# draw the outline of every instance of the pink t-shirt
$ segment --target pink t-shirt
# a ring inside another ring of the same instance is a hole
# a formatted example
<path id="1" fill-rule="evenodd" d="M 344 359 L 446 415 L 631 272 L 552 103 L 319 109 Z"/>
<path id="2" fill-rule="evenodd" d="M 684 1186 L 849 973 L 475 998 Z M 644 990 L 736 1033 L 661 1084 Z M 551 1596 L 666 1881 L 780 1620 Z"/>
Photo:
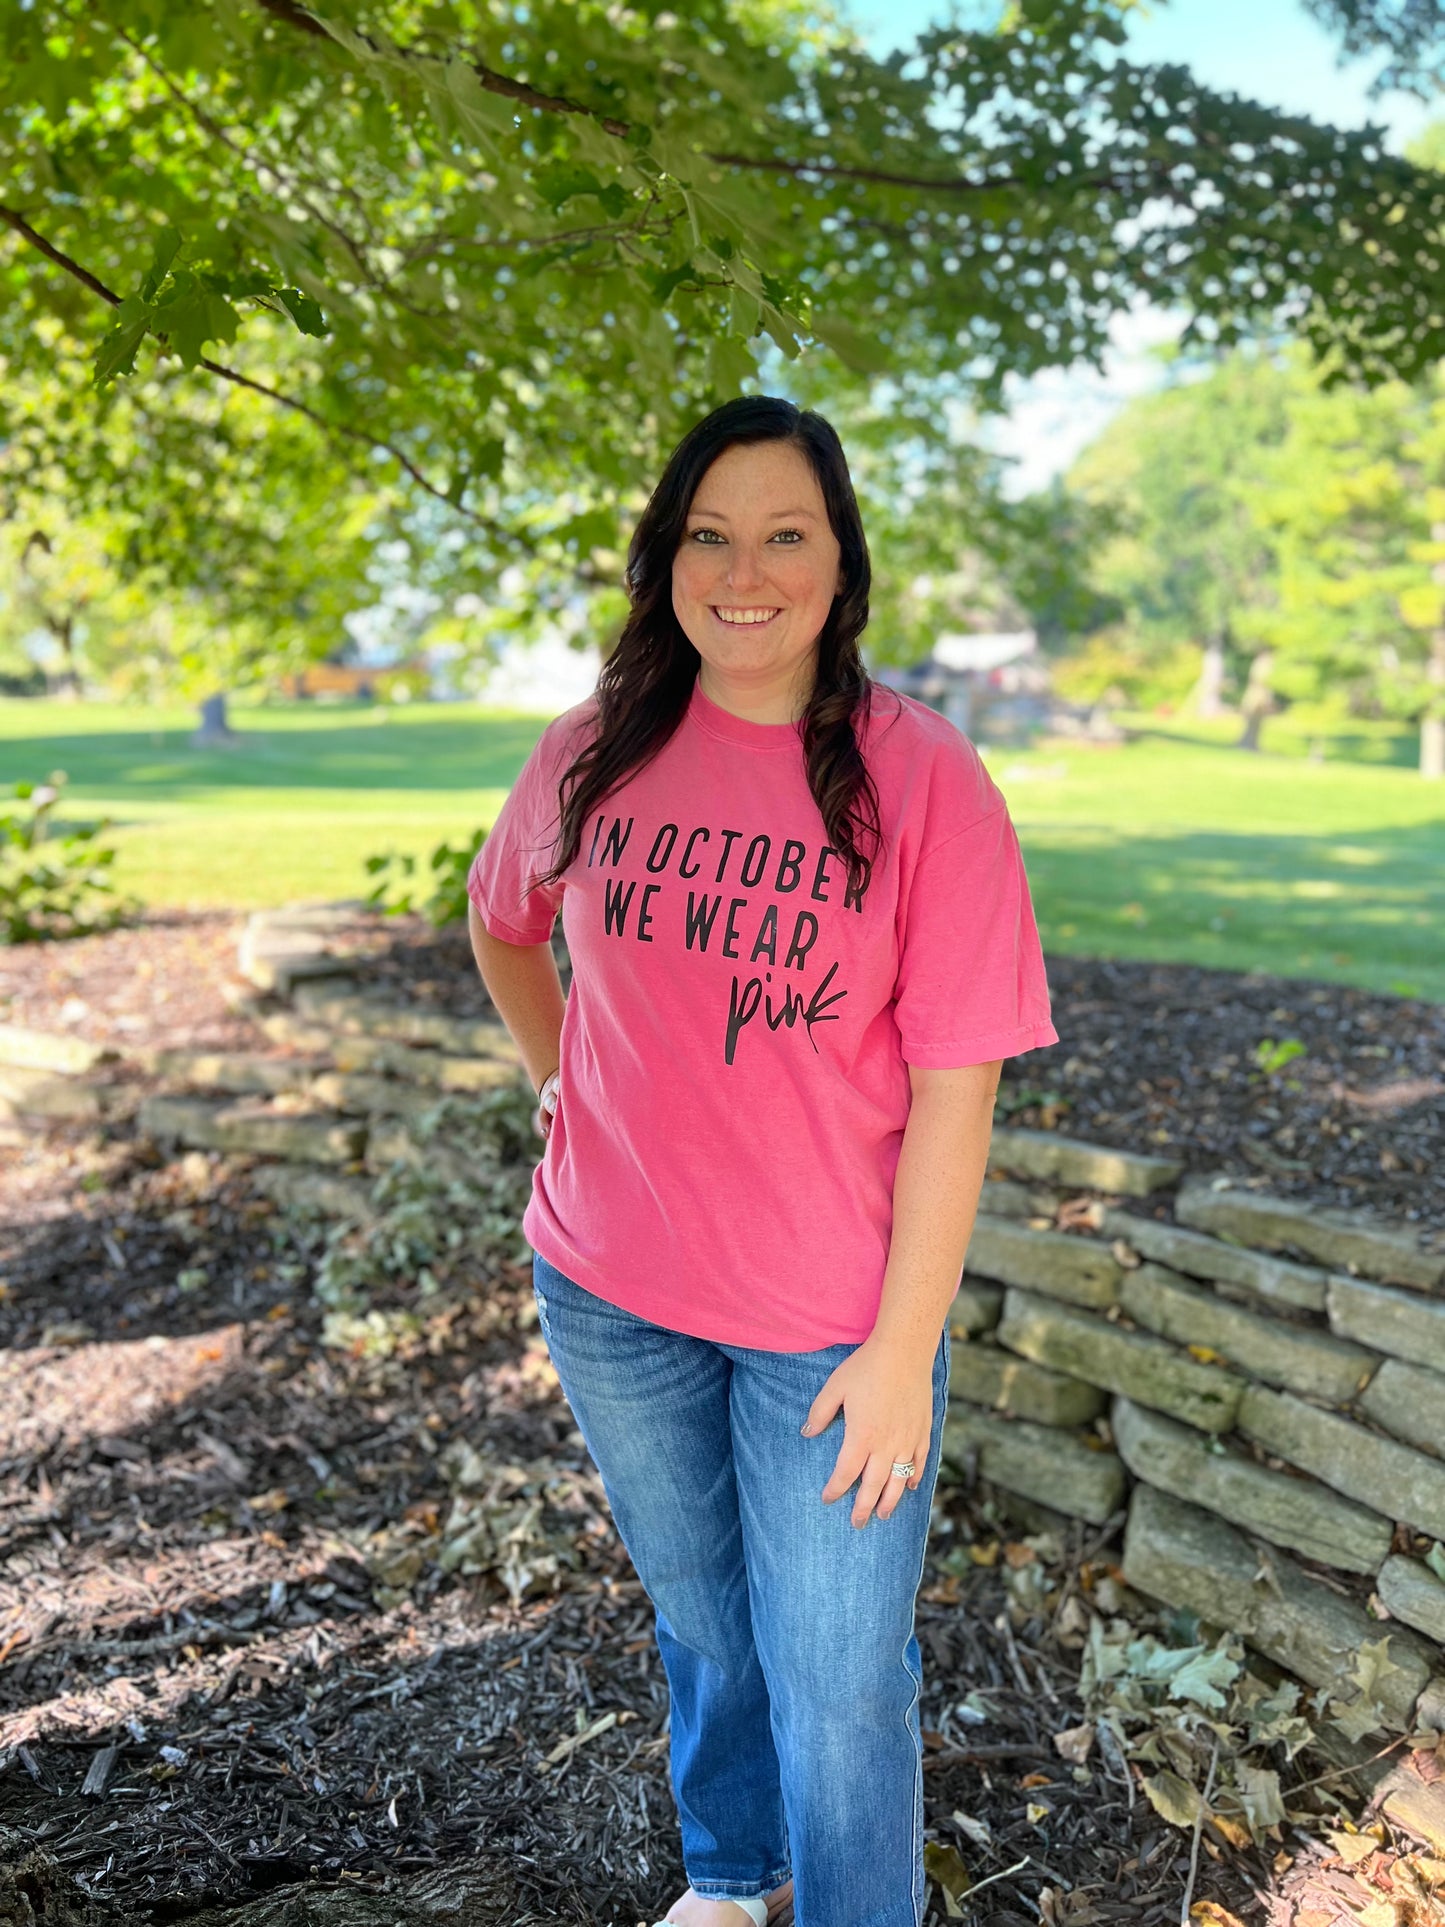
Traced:
<path id="1" fill-rule="evenodd" d="M 578 855 L 557 884 L 527 893 L 528 880 L 550 864 L 559 818 L 558 782 L 596 715 L 591 696 L 545 728 L 471 868 L 467 889 L 491 935 L 521 945 L 549 941 L 558 907 L 573 971 L 560 1040 L 560 1099 L 522 1224 L 532 1248 L 579 1285 L 657 1325 L 721 1342 L 790 1353 L 866 1339 L 876 1320 L 891 1232 L 893 1179 L 911 1099 L 908 1066 L 953 1067 L 1004 1059 L 1058 1041 L 1022 857 L 1004 801 L 969 739 L 925 704 L 875 685 L 860 744 L 878 793 L 885 841 L 862 899 L 848 891 L 846 865 L 828 845 L 794 725 L 754 723 L 717 706 L 695 684 L 686 716 L 661 753 L 590 814 Z"/>

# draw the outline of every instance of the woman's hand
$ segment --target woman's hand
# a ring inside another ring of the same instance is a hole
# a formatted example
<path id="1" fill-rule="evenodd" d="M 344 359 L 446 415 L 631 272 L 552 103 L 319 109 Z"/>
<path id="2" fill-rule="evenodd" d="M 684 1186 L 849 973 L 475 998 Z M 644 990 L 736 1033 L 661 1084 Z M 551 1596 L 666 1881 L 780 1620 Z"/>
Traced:
<path id="1" fill-rule="evenodd" d="M 534 1127 L 545 1140 L 549 1135 L 558 1100 L 559 1071 L 553 1071 L 543 1082 L 538 1095 L 538 1106 L 533 1119 Z"/>
<path id="2" fill-rule="evenodd" d="M 844 1411 L 845 1431 L 834 1469 L 822 1491 L 823 1503 L 833 1503 L 861 1478 L 851 1518 L 855 1527 L 865 1526 L 875 1508 L 880 1520 L 889 1517 L 907 1489 L 915 1489 L 924 1477 L 930 1444 L 933 1411 L 931 1359 L 921 1361 L 915 1349 L 906 1351 L 874 1336 L 863 1342 L 832 1372 L 812 1403 L 802 1432 L 811 1437 L 826 1429 L 841 1406 Z M 907 1481 L 892 1474 L 893 1461 L 914 1463 L 915 1471 Z"/>

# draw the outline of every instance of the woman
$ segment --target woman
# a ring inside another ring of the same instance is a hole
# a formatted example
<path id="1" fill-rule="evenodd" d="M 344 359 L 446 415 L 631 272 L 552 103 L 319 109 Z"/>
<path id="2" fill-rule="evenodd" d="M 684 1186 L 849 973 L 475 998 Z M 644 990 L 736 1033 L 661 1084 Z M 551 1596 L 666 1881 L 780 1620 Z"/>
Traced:
<path id="1" fill-rule="evenodd" d="M 628 557 L 629 619 L 592 695 L 545 729 L 470 871 L 470 926 L 480 972 L 537 1088 L 545 1147 L 524 1220 L 547 1347 L 654 1613 L 671 1702 L 670 1762 L 689 1886 L 665 1917 L 675 1927 L 742 1927 L 794 1917 L 798 1927 L 920 1927 L 924 1905 L 920 1655 L 913 1625 L 949 1378 L 948 1314 L 978 1204 L 1002 1060 L 1057 1040 L 1024 869 L 1005 805 L 971 743 L 936 713 L 869 680 L 857 649 L 868 615 L 869 556 L 843 452 L 829 424 L 781 399 L 748 396 L 719 407 L 676 448 L 637 526 Z M 574 976 L 565 1002 L 549 941 L 559 906 Z"/>

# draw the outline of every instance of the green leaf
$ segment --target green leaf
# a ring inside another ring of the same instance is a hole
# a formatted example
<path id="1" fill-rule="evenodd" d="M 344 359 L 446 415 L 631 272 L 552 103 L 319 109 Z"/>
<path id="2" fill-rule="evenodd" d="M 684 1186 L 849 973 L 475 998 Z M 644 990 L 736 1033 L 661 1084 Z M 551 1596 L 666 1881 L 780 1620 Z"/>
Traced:
<path id="1" fill-rule="evenodd" d="M 148 302 L 154 301 L 169 272 L 182 243 L 182 237 L 176 229 L 168 226 L 157 236 L 153 250 L 151 265 L 141 284 L 139 292 L 142 299 Z"/>
<path id="2" fill-rule="evenodd" d="M 133 372 L 136 351 L 151 325 L 154 310 L 137 296 L 131 296 L 116 309 L 116 323 L 99 344 L 94 361 L 93 379 L 95 387 L 102 387 L 120 375 Z"/>
<path id="3" fill-rule="evenodd" d="M 705 352 L 705 361 L 709 388 L 722 399 L 728 399 L 743 391 L 743 384 L 756 378 L 758 371 L 754 355 L 744 342 L 730 336 L 719 336 L 709 339 Z"/>
<path id="4" fill-rule="evenodd" d="M 1192 1784 L 1172 1771 L 1165 1770 L 1142 1781 L 1143 1790 L 1151 1805 L 1169 1824 L 1186 1829 L 1193 1827 L 1202 1807 L 1201 1795 Z"/>
<path id="5" fill-rule="evenodd" d="M 1445 1580 L 1445 1545 L 1437 1541 L 1432 1544 L 1424 1556 L 1424 1563 L 1440 1579 Z"/>
<path id="6" fill-rule="evenodd" d="M 447 93 L 461 123 L 470 134 L 490 148 L 497 134 L 515 134 L 517 107 L 514 102 L 485 88 L 470 64 L 454 56 L 446 65 L 444 76 Z"/>
<path id="7" fill-rule="evenodd" d="M 560 526 L 555 532 L 558 538 L 585 557 L 594 547 L 610 547 L 616 540 L 616 521 L 612 510 L 604 508 L 594 508 L 575 517 Z"/>
<path id="8" fill-rule="evenodd" d="M 759 333 L 761 325 L 761 302 L 753 295 L 734 282 L 729 291 L 728 306 L 728 321 L 730 334 L 748 341 Z"/>
<path id="9" fill-rule="evenodd" d="M 1274 1770 L 1239 1761 L 1234 1764 L 1235 1789 L 1248 1824 L 1256 1839 L 1261 1838 L 1269 1827 L 1283 1822 L 1287 1817 L 1282 1798 L 1279 1776 Z"/>
<path id="10" fill-rule="evenodd" d="M 789 359 L 796 359 L 801 352 L 801 346 L 796 336 L 794 324 L 769 302 L 765 302 L 762 307 L 762 318 L 764 330 Z"/>
<path id="11" fill-rule="evenodd" d="M 669 298 L 679 285 L 694 278 L 695 272 L 690 261 L 652 278 L 649 283 L 656 305 L 665 306 Z"/>
<path id="12" fill-rule="evenodd" d="M 313 298 L 294 288 L 276 288 L 272 290 L 291 316 L 301 333 L 315 337 L 324 337 L 330 332 L 320 305 Z"/>
<path id="13" fill-rule="evenodd" d="M 538 169 L 534 177 L 537 190 L 556 213 L 570 197 L 581 194 L 601 194 L 602 185 L 591 171 L 566 164 L 557 164 Z"/>
<path id="14" fill-rule="evenodd" d="M 891 364 L 890 356 L 880 343 L 861 329 L 833 315 L 821 316 L 815 313 L 811 318 L 811 331 L 834 352 L 848 369 L 865 374 L 879 374 L 887 372 Z"/>
<path id="15" fill-rule="evenodd" d="M 155 324 L 158 332 L 164 332 L 170 348 L 189 370 L 199 363 L 204 347 L 211 342 L 233 342 L 241 325 L 237 312 L 225 298 L 206 284 L 189 277 L 193 284 L 157 309 Z"/>
<path id="16" fill-rule="evenodd" d="M 1167 1692 L 1170 1699 L 1190 1701 L 1209 1711 L 1223 1710 L 1228 1702 L 1225 1690 L 1237 1677 L 1242 1667 L 1226 1652 L 1216 1649 L 1192 1655 L 1168 1682 Z"/>

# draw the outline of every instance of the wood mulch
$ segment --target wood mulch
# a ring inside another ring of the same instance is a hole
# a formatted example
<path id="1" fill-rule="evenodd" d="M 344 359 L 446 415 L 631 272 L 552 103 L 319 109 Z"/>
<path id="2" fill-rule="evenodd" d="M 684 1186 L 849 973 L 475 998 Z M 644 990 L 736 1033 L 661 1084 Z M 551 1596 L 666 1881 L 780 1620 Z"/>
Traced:
<path id="1" fill-rule="evenodd" d="M 198 1152 L 166 1161 L 124 1125 L 103 1133 L 67 1124 L 0 1152 L 0 1923 L 201 1920 L 215 1907 L 244 1927 L 319 1920 L 629 1927 L 656 1919 L 685 1885 L 667 1776 L 666 1697 L 650 1616 L 546 1357 L 523 1267 L 479 1268 L 472 1294 L 393 1358 L 323 1349 L 307 1254 L 237 1168 Z M 1017 1122 L 1050 1124 L 1102 1143 L 1176 1150 L 1193 1168 L 1230 1169 L 1288 1195 L 1362 1204 L 1444 1230 L 1445 1008 L 1338 987 L 1169 966 L 1049 959 L 1061 1044 L 1014 1061 L 1003 1087 Z M 925 1661 L 926 1815 L 933 1856 L 953 1848 L 981 1890 L 967 1916 L 981 1927 L 1177 1922 L 1191 1842 L 1156 1816 L 1125 1771 L 1097 1754 L 1075 1771 L 1053 1740 L 1079 1724 L 1079 1632 L 1064 1609 L 1072 1571 L 1117 1557 L 1119 1534 L 1077 1527 L 1041 1550 L 986 1492 L 941 1487 L 917 1618 Z M 154 917 L 137 929 L 0 957 L 0 1019 L 107 1040 L 262 1048 L 233 975 L 238 918 Z M 453 1499 L 458 1441 L 540 1505 L 530 1579 L 444 1574 L 423 1555 Z M 1196 1896 L 1249 1922 L 1307 1926 L 1318 1895 L 1295 1870 L 1329 1856 L 1289 1828 L 1264 1852 L 1229 1852 L 1204 1839 Z M 363 922 L 366 980 L 459 1014 L 486 1006 L 462 934 Z M 1042 1556 L 1053 1587 L 1021 1614 L 1009 1573 Z M 1271 1078 L 1253 1071 L 1256 1045 L 1293 1035 L 1307 1051 Z M 344 1910 L 290 1912 L 296 1882 Z M 951 1917 L 931 1880 L 929 1927 Z M 955 1551 L 970 1544 L 1000 1552 L 991 1566 Z"/>

